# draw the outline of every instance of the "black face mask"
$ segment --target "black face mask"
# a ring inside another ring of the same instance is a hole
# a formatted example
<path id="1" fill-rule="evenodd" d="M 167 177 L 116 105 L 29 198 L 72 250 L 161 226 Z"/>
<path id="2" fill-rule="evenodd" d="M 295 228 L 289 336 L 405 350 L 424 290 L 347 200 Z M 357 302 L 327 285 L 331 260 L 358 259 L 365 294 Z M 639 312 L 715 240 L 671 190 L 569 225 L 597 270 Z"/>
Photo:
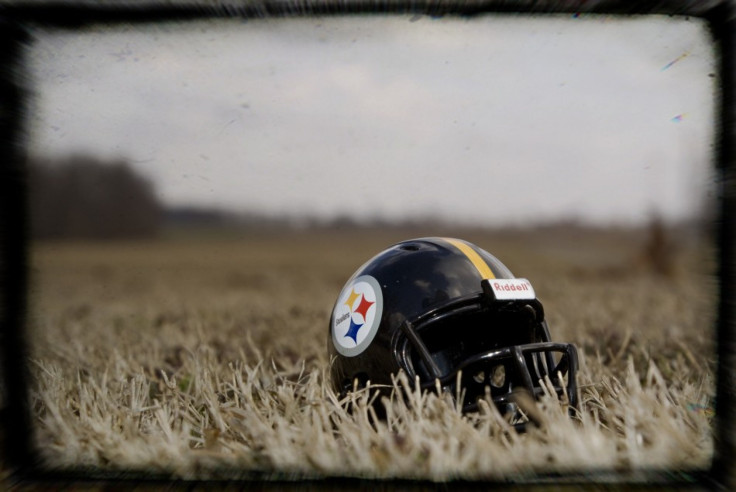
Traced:
<path id="1" fill-rule="evenodd" d="M 490 397 L 502 410 L 507 409 L 514 395 L 521 389 L 536 398 L 543 393 L 541 381 L 547 378 L 559 396 L 566 394 L 571 407 L 577 407 L 576 373 L 578 364 L 576 349 L 572 344 L 551 343 L 541 304 L 537 300 L 513 301 L 497 301 L 485 294 L 452 302 L 429 312 L 412 322 L 406 321 L 401 328 L 403 335 L 397 339 L 396 356 L 402 368 L 412 380 L 418 375 L 423 388 L 430 389 L 439 386 L 453 395 L 463 394 L 462 408 L 465 412 L 477 410 L 477 399 Z"/>

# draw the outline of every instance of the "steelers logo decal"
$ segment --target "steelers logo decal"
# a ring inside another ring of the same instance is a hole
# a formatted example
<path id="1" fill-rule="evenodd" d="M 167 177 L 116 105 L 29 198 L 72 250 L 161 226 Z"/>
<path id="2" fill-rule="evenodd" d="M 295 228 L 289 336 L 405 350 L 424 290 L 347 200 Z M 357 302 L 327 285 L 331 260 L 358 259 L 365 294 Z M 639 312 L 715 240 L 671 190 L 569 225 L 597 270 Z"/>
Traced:
<path id="1" fill-rule="evenodd" d="M 380 323 L 383 306 L 382 291 L 376 279 L 369 275 L 365 275 L 356 278 L 344 288 L 333 311 L 332 322 L 332 340 L 337 351 L 341 354 L 347 356 L 356 356 L 365 350 L 370 344 L 375 336 Z"/>

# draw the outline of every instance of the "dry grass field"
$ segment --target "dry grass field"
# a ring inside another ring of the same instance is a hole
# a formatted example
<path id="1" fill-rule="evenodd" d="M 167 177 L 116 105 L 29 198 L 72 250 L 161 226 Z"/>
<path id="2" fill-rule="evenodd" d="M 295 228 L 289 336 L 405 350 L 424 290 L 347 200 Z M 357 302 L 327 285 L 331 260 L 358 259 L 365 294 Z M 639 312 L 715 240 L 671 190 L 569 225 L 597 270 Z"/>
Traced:
<path id="1" fill-rule="evenodd" d="M 495 479 L 584 470 L 636 471 L 669 468 L 689 469 L 708 466 L 712 451 L 715 282 L 711 250 L 691 239 L 647 252 L 646 235 L 612 231 L 586 232 L 578 229 L 566 232 L 516 233 L 433 231 L 294 232 L 281 234 L 99 243 L 46 242 L 32 245 L 29 311 L 34 441 L 47 467 L 87 466 L 107 470 L 142 470 L 185 478 L 236 477 L 240 470 L 283 471 L 318 476 L 354 476 L 447 479 Z M 465 238 L 498 256 L 518 276 L 529 277 L 545 307 L 554 341 L 575 342 L 580 352 L 581 413 L 568 419 L 564 405 L 551 396 L 538 403 L 543 424 L 523 434 L 514 433 L 494 408 L 486 406 L 477 414 L 461 415 L 447 396 L 412 393 L 410 402 L 386 400 L 388 419 L 373 420 L 369 390 L 353 396 L 351 402 L 339 401 L 326 385 L 328 319 L 336 297 L 346 279 L 367 259 L 394 242 L 416 236 L 450 234 Z"/>

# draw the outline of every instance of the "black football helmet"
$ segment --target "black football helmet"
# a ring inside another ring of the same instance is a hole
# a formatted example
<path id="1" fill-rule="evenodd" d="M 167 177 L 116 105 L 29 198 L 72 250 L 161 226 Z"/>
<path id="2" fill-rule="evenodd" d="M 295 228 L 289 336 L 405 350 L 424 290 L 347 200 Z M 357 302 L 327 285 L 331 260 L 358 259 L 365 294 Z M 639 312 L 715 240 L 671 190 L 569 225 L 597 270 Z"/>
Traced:
<path id="1" fill-rule="evenodd" d="M 344 286 L 333 309 L 330 323 L 328 349 L 331 362 L 331 378 L 337 392 L 344 394 L 367 383 L 392 389 L 392 375 L 404 370 L 412 382 L 417 376 L 423 389 L 439 387 L 458 395 L 458 382 L 464 392 L 463 411 L 476 411 L 478 399 L 489 396 L 504 413 L 514 407 L 514 392 L 523 389 L 537 398 L 543 391 L 540 381 L 548 376 L 559 396 L 566 390 L 571 408 L 577 405 L 576 373 L 578 364 L 576 348 L 571 344 L 551 342 L 542 306 L 528 280 L 515 277 L 499 260 L 484 250 L 466 241 L 450 238 L 421 238 L 398 243 L 375 256 L 357 270 Z"/>

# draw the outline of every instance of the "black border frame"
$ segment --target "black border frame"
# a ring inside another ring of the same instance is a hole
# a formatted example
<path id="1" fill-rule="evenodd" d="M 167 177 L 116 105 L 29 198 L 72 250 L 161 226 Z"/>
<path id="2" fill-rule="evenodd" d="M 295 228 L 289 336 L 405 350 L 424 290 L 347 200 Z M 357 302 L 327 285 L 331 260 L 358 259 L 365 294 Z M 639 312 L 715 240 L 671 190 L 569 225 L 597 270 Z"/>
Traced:
<path id="1" fill-rule="evenodd" d="M 0 364 L 0 389 L 4 389 L 0 404 L 4 427 L 0 435 L 4 445 L 0 459 L 0 471 L 7 484 L 46 486 L 56 482 L 99 483 L 111 480 L 153 485 L 227 485 L 233 480 L 229 475 L 226 482 L 169 481 L 169 477 L 143 471 L 109 472 L 79 468 L 59 470 L 44 469 L 30 441 L 31 423 L 28 408 L 28 371 L 26 365 L 27 346 L 22 332 L 26 322 L 27 260 L 27 226 L 24 133 L 28 95 L 24 82 L 23 59 L 34 27 L 73 29 L 91 25 L 239 18 L 365 14 L 402 14 L 471 16 L 484 13 L 555 14 L 677 15 L 702 18 L 708 25 L 717 51 L 717 67 L 720 85 L 715 125 L 715 166 L 719 197 L 715 227 L 718 256 L 719 299 L 716 323 L 717 333 L 716 412 L 714 430 L 714 456 L 710 468 L 667 472 L 657 471 L 618 476 L 615 471 L 537 476 L 521 482 L 528 485 L 561 485 L 565 487 L 597 484 L 736 490 L 736 428 L 734 421 L 736 354 L 736 308 L 734 242 L 736 223 L 736 167 L 734 149 L 736 109 L 733 90 L 736 13 L 733 0 L 574 0 L 570 1 L 518 0 L 250 0 L 217 2 L 174 0 L 165 3 L 116 1 L 103 4 L 81 1 L 35 2 L 31 0 L 0 1 Z M 353 488 L 374 488 L 398 487 L 412 489 L 437 487 L 431 482 L 380 480 L 366 482 L 356 478 L 295 476 L 279 472 L 254 472 L 245 470 L 234 477 L 248 484 L 285 489 L 312 487 L 322 490 Z M 495 483 L 458 481 L 442 484 L 485 489 Z"/>

